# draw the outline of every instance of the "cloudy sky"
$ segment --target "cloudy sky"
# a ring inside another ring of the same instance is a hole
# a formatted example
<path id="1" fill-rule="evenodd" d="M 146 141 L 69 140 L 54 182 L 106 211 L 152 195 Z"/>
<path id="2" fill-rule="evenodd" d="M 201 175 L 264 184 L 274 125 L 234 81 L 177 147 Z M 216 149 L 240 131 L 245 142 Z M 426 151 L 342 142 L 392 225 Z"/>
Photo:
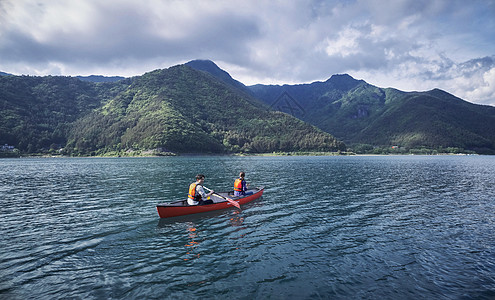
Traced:
<path id="1" fill-rule="evenodd" d="M 223 1 L 165 0 L 0 0 L 0 71 L 18 75 L 108 75 L 135 76 L 159 68 L 166 68 L 195 59 L 210 59 L 244 84 L 293 84 L 327 80 L 331 75 L 345 73 L 380 87 L 393 87 L 406 91 L 440 88 L 471 102 L 495 106 L 495 0 L 393 0 L 263 1 L 227 0 Z"/>

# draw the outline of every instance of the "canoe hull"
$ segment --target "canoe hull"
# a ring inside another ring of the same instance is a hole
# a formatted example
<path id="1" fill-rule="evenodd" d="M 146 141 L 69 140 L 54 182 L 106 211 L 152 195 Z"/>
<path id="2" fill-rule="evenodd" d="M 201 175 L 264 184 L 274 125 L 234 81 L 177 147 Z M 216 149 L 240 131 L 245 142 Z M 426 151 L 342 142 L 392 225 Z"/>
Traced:
<path id="1" fill-rule="evenodd" d="M 234 207 L 230 202 L 226 201 L 218 202 L 213 204 L 203 205 L 194 205 L 196 206 L 182 205 L 186 202 L 182 201 L 166 204 L 157 204 L 157 211 L 160 218 L 166 218 L 186 215 L 206 212 L 230 208 Z M 260 188 L 253 190 L 253 195 L 248 195 L 244 197 L 228 197 L 237 202 L 241 205 L 248 203 L 252 201 L 261 197 L 264 191 L 264 188 Z M 228 193 L 218 193 L 223 195 Z"/>

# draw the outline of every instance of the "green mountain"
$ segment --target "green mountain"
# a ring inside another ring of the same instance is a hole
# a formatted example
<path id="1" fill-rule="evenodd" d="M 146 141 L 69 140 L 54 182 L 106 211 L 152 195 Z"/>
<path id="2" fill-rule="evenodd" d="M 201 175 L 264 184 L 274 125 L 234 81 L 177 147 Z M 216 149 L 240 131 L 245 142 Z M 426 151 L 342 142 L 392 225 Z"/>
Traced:
<path id="1" fill-rule="evenodd" d="M 273 109 L 286 112 L 310 123 L 344 141 L 355 150 L 371 149 L 377 147 L 410 149 L 427 147 L 431 149 L 456 148 L 489 154 L 495 154 L 495 107 L 472 104 L 443 91 L 436 89 L 424 92 L 404 92 L 391 88 L 383 89 L 352 78 L 348 75 L 335 75 L 326 81 L 297 85 L 257 85 L 249 87 L 254 94 Z"/>
<path id="2" fill-rule="evenodd" d="M 229 73 L 225 71 L 220 68 L 213 62 L 209 60 L 194 60 L 185 64 L 194 69 L 208 73 L 230 86 L 234 87 L 249 94 L 251 94 L 249 89 L 242 83 L 232 78 Z"/>
<path id="3" fill-rule="evenodd" d="M 295 85 L 257 85 L 246 87 L 210 61 L 198 60 L 182 65 L 112 82 L 89 82 L 70 77 L 0 76 L 0 145 L 12 145 L 24 152 L 43 152 L 63 148 L 66 154 L 89 155 L 113 152 L 156 150 L 182 153 L 193 152 L 206 153 L 296 151 L 331 151 L 346 150 L 341 140 L 358 152 L 388 151 L 393 148 L 400 153 L 425 148 L 439 150 L 472 151 L 485 154 L 495 154 L 495 107 L 472 104 L 438 89 L 424 92 L 405 92 L 390 88 L 379 88 L 345 74 L 333 76 L 325 82 Z"/>
<path id="4" fill-rule="evenodd" d="M 111 152 L 155 150 L 184 153 L 193 152 L 207 153 L 295 151 L 345 151 L 346 146 L 328 134 L 287 114 L 269 110 L 257 100 L 206 73 L 182 64 L 165 70 L 157 70 L 144 75 L 115 82 L 99 83 L 89 82 L 69 77 L 49 77 L 8 76 L 0 77 L 0 144 L 12 145 L 24 152 L 45 152 L 63 147 L 66 154 L 79 155 L 91 155 Z"/>
<path id="5" fill-rule="evenodd" d="M 24 152 L 38 152 L 52 148 L 59 148 L 64 145 L 71 125 L 74 121 L 100 106 L 101 102 L 111 97 L 116 93 L 117 85 L 113 87 L 83 82 L 75 78 L 61 77 L 1 76 L 0 81 L 0 144 L 12 145 Z"/>
<path id="6" fill-rule="evenodd" d="M 261 100 L 273 110 L 285 112 L 314 125 L 350 145 L 358 152 L 372 151 L 378 149 L 400 149 L 403 153 L 416 148 L 462 150 L 474 151 L 478 153 L 495 154 L 495 107 L 472 104 L 438 89 L 425 92 L 404 92 L 390 88 L 385 89 L 373 86 L 361 80 L 357 80 L 346 74 L 334 75 L 326 81 L 295 85 L 257 85 L 245 87 L 219 70 L 215 64 L 202 61 L 202 66 L 192 66 L 208 73 L 239 89 L 245 89 L 252 95 Z"/>

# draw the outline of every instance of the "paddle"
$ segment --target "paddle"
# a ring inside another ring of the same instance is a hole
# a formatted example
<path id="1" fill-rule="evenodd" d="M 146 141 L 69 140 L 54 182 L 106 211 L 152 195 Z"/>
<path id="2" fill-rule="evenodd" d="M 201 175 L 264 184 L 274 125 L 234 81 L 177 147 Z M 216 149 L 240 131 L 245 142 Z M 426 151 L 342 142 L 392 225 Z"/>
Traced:
<path id="1" fill-rule="evenodd" d="M 236 207 L 240 209 L 240 207 L 239 203 L 229 198 L 223 196 L 219 194 L 214 192 L 213 194 L 214 194 L 222 198 L 227 200 L 229 202 Z M 204 186 L 203 187 L 203 188 L 211 192 L 212 190 Z"/>

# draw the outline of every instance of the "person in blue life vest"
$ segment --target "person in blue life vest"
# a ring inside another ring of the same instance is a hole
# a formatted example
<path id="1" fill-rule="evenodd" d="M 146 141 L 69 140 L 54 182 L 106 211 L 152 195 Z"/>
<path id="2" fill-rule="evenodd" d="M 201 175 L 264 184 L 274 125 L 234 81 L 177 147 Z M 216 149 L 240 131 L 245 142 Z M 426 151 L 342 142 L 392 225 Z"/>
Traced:
<path id="1" fill-rule="evenodd" d="M 196 177 L 196 182 L 190 184 L 187 202 L 190 205 L 199 205 L 214 204 L 213 200 L 208 200 L 208 197 L 212 195 L 215 191 L 210 191 L 207 195 L 205 192 L 202 185 L 203 185 L 205 179 L 205 175 L 199 173 Z"/>
<path id="2" fill-rule="evenodd" d="M 239 177 L 234 182 L 234 196 L 236 197 L 248 195 L 253 194 L 253 192 L 247 192 L 247 187 L 248 189 L 249 184 L 246 183 L 245 178 L 245 172 L 240 172 Z"/>

